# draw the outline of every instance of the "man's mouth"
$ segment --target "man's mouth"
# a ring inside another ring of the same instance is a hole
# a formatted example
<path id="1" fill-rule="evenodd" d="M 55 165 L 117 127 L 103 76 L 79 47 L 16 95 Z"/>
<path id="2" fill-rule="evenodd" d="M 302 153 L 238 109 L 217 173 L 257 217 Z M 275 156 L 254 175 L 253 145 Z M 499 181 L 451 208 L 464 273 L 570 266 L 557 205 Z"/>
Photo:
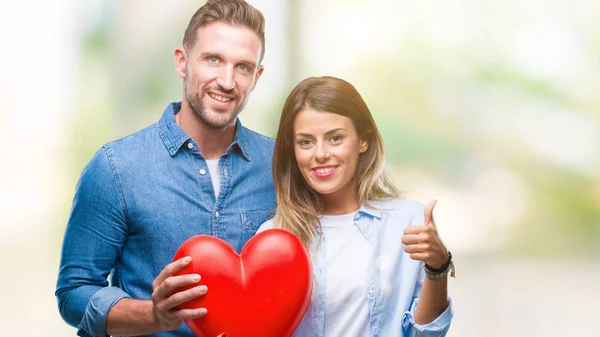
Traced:
<path id="1" fill-rule="evenodd" d="M 221 102 L 229 102 L 233 100 L 233 98 L 220 95 L 213 93 L 208 93 L 209 97 L 211 97 L 211 98 Z"/>

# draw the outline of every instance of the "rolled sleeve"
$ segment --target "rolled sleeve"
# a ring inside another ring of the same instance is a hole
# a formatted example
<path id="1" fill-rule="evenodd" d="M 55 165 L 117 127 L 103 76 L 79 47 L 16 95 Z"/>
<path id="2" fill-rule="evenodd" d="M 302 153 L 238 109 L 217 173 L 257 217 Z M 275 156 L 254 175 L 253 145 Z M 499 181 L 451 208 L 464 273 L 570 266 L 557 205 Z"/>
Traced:
<path id="1" fill-rule="evenodd" d="M 408 332 L 408 336 L 415 337 L 428 337 L 433 336 L 440 337 L 445 336 L 449 329 L 452 317 L 453 318 L 452 301 L 449 297 L 448 301 L 449 301 L 447 308 L 433 321 L 427 324 L 422 325 L 417 323 L 414 318 L 416 308 L 420 298 L 416 298 L 408 311 L 403 314 L 402 324 L 403 330 Z"/>
<path id="2" fill-rule="evenodd" d="M 86 307 L 82 320 L 78 327 L 78 336 L 87 337 L 103 337 L 107 336 L 105 329 L 107 316 L 110 309 L 120 300 L 124 298 L 130 298 L 130 296 L 121 289 L 117 287 L 105 287 L 107 288 L 102 288 L 94 294 Z"/>
<path id="3" fill-rule="evenodd" d="M 105 336 L 104 331 L 107 311 L 120 299 L 129 295 L 116 287 L 109 287 L 108 277 L 116 268 L 116 264 L 127 237 L 127 225 L 123 195 L 119 188 L 116 167 L 111 164 L 109 152 L 103 147 L 96 154 L 84 170 L 78 182 L 71 212 L 64 237 L 57 283 L 55 294 L 57 298 L 61 316 L 68 324 L 80 327 L 81 336 Z M 102 326 L 100 331 L 95 326 Z M 103 333 L 95 333 L 96 329 Z"/>

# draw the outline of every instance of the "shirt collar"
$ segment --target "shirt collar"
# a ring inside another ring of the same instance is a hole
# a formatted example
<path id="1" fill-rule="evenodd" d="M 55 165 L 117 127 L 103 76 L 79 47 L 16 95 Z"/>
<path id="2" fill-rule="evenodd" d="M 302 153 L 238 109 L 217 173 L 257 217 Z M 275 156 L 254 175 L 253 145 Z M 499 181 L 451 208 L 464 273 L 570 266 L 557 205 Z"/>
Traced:
<path id="1" fill-rule="evenodd" d="M 366 203 L 362 205 L 358 211 L 360 213 L 367 214 L 373 217 L 380 218 L 381 218 L 382 214 L 382 209 L 383 203 L 380 201 L 369 201 L 369 204 L 373 207 L 369 207 Z"/>
<path id="2" fill-rule="evenodd" d="M 171 156 L 176 155 L 183 145 L 192 138 L 177 125 L 175 115 L 181 110 L 181 102 L 171 102 L 166 108 L 159 122 L 159 130 L 160 136 L 164 144 Z M 243 127 L 239 119 L 236 119 L 236 130 L 233 142 L 229 147 L 226 153 L 232 152 L 234 149 L 238 149 L 244 158 L 248 161 L 250 161 L 250 156 L 248 150 L 250 145 L 247 134 L 248 131 Z"/>
<path id="3" fill-rule="evenodd" d="M 251 146 L 249 143 L 248 134 L 249 130 L 242 126 L 241 122 L 238 117 L 236 121 L 236 131 L 233 142 L 226 152 L 230 152 L 234 147 L 237 148 L 245 159 L 250 162 L 251 160 L 250 154 L 248 150 Z"/>
<path id="4" fill-rule="evenodd" d="M 175 114 L 179 112 L 181 108 L 181 102 L 173 102 L 166 107 L 160 120 L 159 121 L 159 134 L 164 144 L 171 156 L 174 156 L 179 150 L 190 138 L 177 124 L 175 118 Z"/>

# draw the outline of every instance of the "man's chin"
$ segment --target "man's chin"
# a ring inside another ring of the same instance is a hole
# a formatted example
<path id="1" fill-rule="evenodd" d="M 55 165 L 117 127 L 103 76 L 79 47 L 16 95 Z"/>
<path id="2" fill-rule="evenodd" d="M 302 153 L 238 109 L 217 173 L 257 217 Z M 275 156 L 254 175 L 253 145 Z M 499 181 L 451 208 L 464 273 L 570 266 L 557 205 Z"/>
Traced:
<path id="1" fill-rule="evenodd" d="M 236 118 L 234 117 L 232 118 L 223 119 L 215 118 L 205 118 L 203 119 L 206 125 L 214 129 L 222 129 L 230 126 L 234 126 Z"/>

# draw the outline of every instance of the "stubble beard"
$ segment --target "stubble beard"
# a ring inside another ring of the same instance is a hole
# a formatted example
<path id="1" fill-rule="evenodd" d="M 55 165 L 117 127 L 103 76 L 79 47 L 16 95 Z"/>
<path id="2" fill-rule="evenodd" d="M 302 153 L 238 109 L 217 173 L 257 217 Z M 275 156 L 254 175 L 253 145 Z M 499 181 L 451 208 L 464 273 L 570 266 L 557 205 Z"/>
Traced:
<path id="1" fill-rule="evenodd" d="M 208 127 L 214 129 L 222 129 L 230 125 L 231 125 L 243 108 L 245 104 L 236 107 L 231 111 L 229 112 L 223 109 L 213 109 L 213 111 L 207 111 L 203 101 L 204 98 L 208 96 L 207 90 L 209 90 L 226 93 L 224 91 L 216 87 L 206 88 L 201 91 L 191 95 L 189 91 L 189 82 L 186 78 L 185 83 L 185 96 L 192 111 L 197 118 Z M 236 100 L 239 99 L 239 94 L 235 94 Z"/>

